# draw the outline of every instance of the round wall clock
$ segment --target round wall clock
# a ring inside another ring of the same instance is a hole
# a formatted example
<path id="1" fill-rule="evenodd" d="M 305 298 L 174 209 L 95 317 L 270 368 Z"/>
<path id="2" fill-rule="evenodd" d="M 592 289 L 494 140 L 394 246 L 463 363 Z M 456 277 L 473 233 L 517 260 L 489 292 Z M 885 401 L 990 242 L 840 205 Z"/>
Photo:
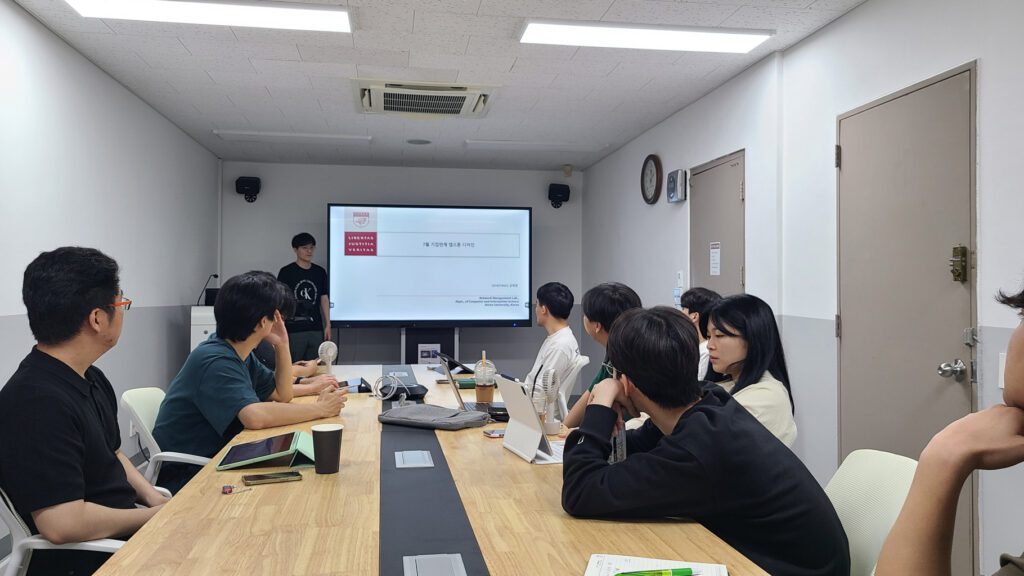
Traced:
<path id="1" fill-rule="evenodd" d="M 659 158 L 655 153 L 647 156 L 643 163 L 641 174 L 641 193 L 644 200 L 647 204 L 655 204 L 659 198 L 663 181 L 663 175 L 662 166 Z"/>

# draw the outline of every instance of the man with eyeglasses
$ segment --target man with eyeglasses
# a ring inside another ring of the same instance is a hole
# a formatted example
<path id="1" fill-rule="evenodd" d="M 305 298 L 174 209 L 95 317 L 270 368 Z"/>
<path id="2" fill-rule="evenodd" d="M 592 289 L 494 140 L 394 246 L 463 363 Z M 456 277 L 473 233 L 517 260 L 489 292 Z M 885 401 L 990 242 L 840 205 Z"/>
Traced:
<path id="1" fill-rule="evenodd" d="M 593 388 L 579 429 L 568 435 L 564 450 L 562 506 L 572 516 L 599 518 L 690 518 L 699 522 L 769 573 L 778 576 L 850 576 L 850 559 L 847 539 L 837 514 L 823 490 L 799 459 L 721 387 L 703 388 L 698 380 L 698 332 L 692 321 L 674 308 L 658 307 L 650 309 L 631 309 L 621 314 L 611 328 L 607 347 L 610 376 Z M 615 465 L 608 462 L 614 434 L 625 434 L 627 456 Z M 639 430 L 622 431 L 623 413 L 648 413 L 651 417 Z"/>
<path id="2" fill-rule="evenodd" d="M 93 363 L 118 343 L 125 311 L 132 305 L 119 288 L 118 263 L 96 249 L 65 247 L 41 254 L 25 269 L 22 292 L 30 327 L 37 343 L 0 392 L 0 484 L 29 530 L 56 544 L 129 536 L 141 527 L 167 501 L 140 474 L 121 451 L 115 393 L 108 379 Z M 98 552 L 46 550 L 33 552 L 28 574 L 92 574 L 109 556 Z"/>

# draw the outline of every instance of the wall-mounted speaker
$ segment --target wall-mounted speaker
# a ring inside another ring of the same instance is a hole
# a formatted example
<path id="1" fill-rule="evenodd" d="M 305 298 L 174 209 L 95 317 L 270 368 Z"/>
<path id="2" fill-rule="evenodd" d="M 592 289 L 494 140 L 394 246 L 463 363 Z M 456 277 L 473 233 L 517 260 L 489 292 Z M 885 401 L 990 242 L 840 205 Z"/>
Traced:
<path id="1" fill-rule="evenodd" d="M 255 202 L 261 189 L 261 180 L 257 177 L 240 177 L 235 181 L 236 193 L 244 195 L 246 201 L 250 203 Z"/>
<path id="2" fill-rule="evenodd" d="M 570 195 L 570 190 L 569 185 L 553 183 L 549 185 L 548 194 L 548 198 L 550 201 L 553 208 L 560 208 L 564 202 L 568 202 Z"/>

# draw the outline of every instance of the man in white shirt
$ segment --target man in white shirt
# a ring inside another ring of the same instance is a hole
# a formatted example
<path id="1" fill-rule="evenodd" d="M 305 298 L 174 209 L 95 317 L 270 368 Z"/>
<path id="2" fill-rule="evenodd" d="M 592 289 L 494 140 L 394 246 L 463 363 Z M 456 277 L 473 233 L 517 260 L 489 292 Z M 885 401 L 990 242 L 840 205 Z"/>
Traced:
<path id="1" fill-rule="evenodd" d="M 548 335 L 541 346 L 534 364 L 524 382 L 531 396 L 542 393 L 539 387 L 543 373 L 550 369 L 554 369 L 560 386 L 568 376 L 579 353 L 579 345 L 569 326 L 568 320 L 574 301 L 573 293 L 564 285 L 556 282 L 551 282 L 539 287 L 536 295 L 535 312 L 538 325 L 544 328 Z"/>
<path id="2" fill-rule="evenodd" d="M 722 298 L 717 292 L 703 287 L 694 287 L 683 293 L 680 299 L 680 310 L 689 317 L 697 329 L 699 338 L 699 361 L 697 377 L 699 381 L 708 380 L 718 380 L 707 378 L 709 363 L 708 338 L 708 318 L 707 313 L 713 304 Z"/>

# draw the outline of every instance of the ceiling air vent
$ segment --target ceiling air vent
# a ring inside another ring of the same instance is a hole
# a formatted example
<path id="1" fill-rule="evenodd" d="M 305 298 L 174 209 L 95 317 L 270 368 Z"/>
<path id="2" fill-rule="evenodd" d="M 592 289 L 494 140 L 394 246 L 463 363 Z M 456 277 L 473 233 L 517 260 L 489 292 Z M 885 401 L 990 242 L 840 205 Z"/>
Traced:
<path id="1" fill-rule="evenodd" d="M 357 97 L 364 113 L 390 113 L 421 116 L 450 117 L 480 117 L 486 114 L 490 97 L 486 89 L 478 86 L 419 83 L 403 83 L 372 80 L 357 80 Z"/>

